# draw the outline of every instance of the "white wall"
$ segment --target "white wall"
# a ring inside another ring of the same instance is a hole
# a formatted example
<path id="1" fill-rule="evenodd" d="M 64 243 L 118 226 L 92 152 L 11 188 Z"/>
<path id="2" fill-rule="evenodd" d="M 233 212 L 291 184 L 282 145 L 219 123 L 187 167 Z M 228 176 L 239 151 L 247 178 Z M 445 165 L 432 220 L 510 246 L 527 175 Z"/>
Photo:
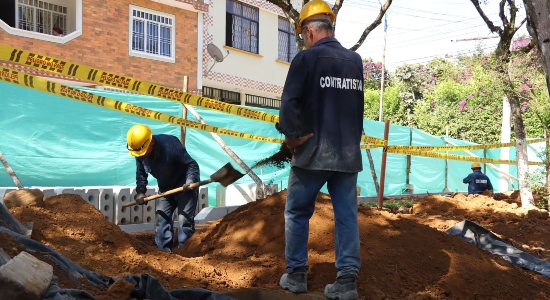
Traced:
<path id="1" fill-rule="evenodd" d="M 226 18 L 226 0 L 214 0 L 213 4 L 210 8 L 208 13 L 213 19 L 213 26 L 207 26 L 208 33 L 212 35 L 214 44 L 219 48 L 225 56 L 228 49 L 231 53 L 220 63 L 216 63 L 207 77 L 203 77 L 203 85 L 218 88 L 272 98 L 280 98 L 280 93 L 274 92 L 273 88 L 269 89 L 259 89 L 250 84 L 239 84 L 239 79 L 246 79 L 256 81 L 260 83 L 277 86 L 282 90 L 290 64 L 277 61 L 278 57 L 278 13 L 261 8 L 259 10 L 259 54 L 255 54 L 229 48 L 225 46 Z M 208 56 L 205 62 L 207 71 L 212 66 L 213 60 Z M 219 73 L 226 75 L 225 78 L 220 79 Z"/>

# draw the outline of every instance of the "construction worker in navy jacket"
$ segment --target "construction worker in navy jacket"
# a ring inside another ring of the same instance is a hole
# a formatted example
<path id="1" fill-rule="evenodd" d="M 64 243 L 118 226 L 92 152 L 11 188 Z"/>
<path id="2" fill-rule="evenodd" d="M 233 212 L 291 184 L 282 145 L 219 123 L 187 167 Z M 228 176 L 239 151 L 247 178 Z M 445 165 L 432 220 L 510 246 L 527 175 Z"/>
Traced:
<path id="1" fill-rule="evenodd" d="M 188 153 L 177 137 L 171 135 L 161 134 L 153 135 L 150 127 L 140 124 L 136 124 L 130 128 L 127 134 L 127 148 L 130 154 L 136 158 L 136 195 L 134 199 L 137 204 L 145 204 L 144 200 L 148 182 L 148 173 L 157 179 L 158 186 L 161 193 L 176 188 L 183 187 L 183 191 L 157 199 L 155 213 L 155 241 L 158 247 L 167 252 L 172 252 L 173 244 L 173 215 L 177 208 L 178 222 L 178 249 L 195 233 L 195 211 L 198 201 L 198 189 L 190 189 L 189 184 L 199 181 L 200 177 L 198 164 Z"/>
<path id="2" fill-rule="evenodd" d="M 486 175 L 481 172 L 481 165 L 476 162 L 470 166 L 473 172 L 463 179 L 463 183 L 468 184 L 468 194 L 482 194 L 485 190 L 493 191 L 493 187 L 490 180 Z"/>
<path id="3" fill-rule="evenodd" d="M 335 219 L 335 250 L 337 274 L 335 283 L 326 285 L 324 293 L 328 299 L 358 299 L 356 282 L 361 264 L 357 212 L 358 207 L 356 189 L 358 172 L 362 171 L 362 160 L 360 145 L 363 126 L 364 99 L 363 90 L 363 69 L 361 57 L 356 53 L 345 48 L 334 38 L 333 22 L 336 17 L 328 4 L 321 0 L 312 0 L 303 6 L 296 32 L 301 35 L 307 49 L 298 53 L 291 63 L 284 87 L 277 129 L 285 135 L 285 142 L 293 154 L 287 192 L 285 211 L 285 244 L 286 272 L 280 279 L 280 286 L 295 293 L 307 293 L 308 249 L 309 221 L 315 209 L 315 201 L 320 189 L 326 184 L 332 200 Z"/>

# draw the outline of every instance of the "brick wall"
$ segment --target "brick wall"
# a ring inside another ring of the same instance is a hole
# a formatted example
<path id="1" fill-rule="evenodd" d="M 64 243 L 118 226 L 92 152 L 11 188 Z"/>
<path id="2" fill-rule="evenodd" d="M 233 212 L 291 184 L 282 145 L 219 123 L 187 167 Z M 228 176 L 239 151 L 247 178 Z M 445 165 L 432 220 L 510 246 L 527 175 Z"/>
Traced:
<path id="1" fill-rule="evenodd" d="M 196 90 L 197 58 L 197 13 L 145 0 L 131 0 L 132 5 L 175 15 L 176 23 L 175 29 L 176 55 L 176 63 L 170 63 L 135 57 L 128 55 L 128 42 L 129 1 L 83 0 L 83 32 L 81 36 L 65 44 L 54 43 L 23 37 L 13 36 L 0 29 L 0 43 L 33 51 L 87 65 L 96 68 L 175 88 L 182 88 L 185 74 L 189 77 L 188 86 L 189 90 Z"/>

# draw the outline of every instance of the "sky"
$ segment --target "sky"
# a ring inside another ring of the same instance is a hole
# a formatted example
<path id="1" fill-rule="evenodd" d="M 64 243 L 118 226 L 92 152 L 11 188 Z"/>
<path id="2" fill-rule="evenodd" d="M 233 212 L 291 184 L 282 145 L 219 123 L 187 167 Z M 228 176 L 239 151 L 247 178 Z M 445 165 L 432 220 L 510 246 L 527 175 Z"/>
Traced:
<path id="1" fill-rule="evenodd" d="M 469 0 L 394 0 L 387 13 L 387 22 L 385 64 L 387 70 L 392 71 L 404 64 L 426 63 L 436 57 L 446 57 L 450 59 L 458 54 L 466 54 L 474 52 L 477 46 L 490 51 L 494 49 L 498 43 L 499 38 L 491 38 L 499 35 L 490 32 L 487 26 Z M 345 0 L 337 18 L 336 37 L 344 47 L 349 48 L 355 44 L 366 27 L 374 21 L 384 0 Z M 364 59 L 369 57 L 378 62 L 382 62 L 384 50 L 384 21 L 369 34 L 361 47 L 356 51 Z M 496 26 L 502 26 L 498 13 L 498 0 L 489 0 L 486 5 L 480 4 L 486 14 Z M 523 1 L 516 1 L 519 8 L 516 19 L 516 27 L 525 17 L 525 11 L 523 7 Z M 528 34 L 524 24 L 514 37 Z M 478 40 L 461 41 L 459 40 L 478 38 Z"/>

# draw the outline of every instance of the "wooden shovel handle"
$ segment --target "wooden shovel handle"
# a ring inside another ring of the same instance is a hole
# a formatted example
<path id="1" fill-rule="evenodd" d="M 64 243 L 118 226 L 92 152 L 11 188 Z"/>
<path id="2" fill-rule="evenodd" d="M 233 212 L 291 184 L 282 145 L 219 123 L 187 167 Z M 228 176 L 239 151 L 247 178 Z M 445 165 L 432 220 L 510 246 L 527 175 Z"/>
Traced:
<path id="1" fill-rule="evenodd" d="M 170 190 L 166 191 L 162 193 L 150 196 L 144 198 L 144 202 L 146 202 L 160 198 L 169 195 L 177 193 L 183 191 L 183 186 Z M 211 182 L 211 180 L 206 180 L 198 182 L 192 183 L 189 186 L 190 189 L 193 189 L 197 187 Z M 128 203 L 121 206 L 124 208 L 138 204 L 134 201 L 132 201 Z"/>

